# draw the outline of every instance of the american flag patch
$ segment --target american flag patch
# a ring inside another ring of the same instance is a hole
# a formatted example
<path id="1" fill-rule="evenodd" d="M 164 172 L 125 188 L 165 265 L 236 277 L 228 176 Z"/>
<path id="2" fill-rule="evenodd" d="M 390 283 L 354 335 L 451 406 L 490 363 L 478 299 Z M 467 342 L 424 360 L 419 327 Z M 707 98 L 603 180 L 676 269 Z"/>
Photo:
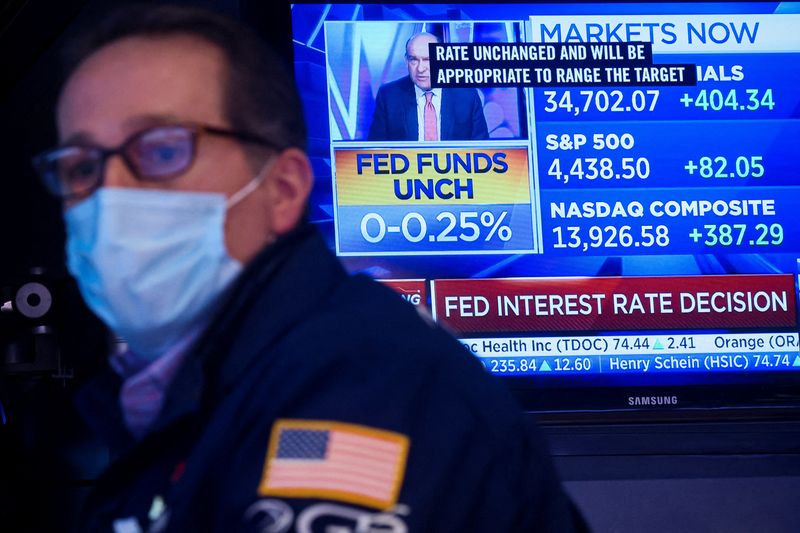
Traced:
<path id="1" fill-rule="evenodd" d="M 260 495 L 328 499 L 341 501 L 388 510 L 396 504 L 405 471 L 409 440 L 405 435 L 358 425 L 324 421 L 292 420 L 277 420 L 273 428 L 263 474 L 258 491 Z"/>

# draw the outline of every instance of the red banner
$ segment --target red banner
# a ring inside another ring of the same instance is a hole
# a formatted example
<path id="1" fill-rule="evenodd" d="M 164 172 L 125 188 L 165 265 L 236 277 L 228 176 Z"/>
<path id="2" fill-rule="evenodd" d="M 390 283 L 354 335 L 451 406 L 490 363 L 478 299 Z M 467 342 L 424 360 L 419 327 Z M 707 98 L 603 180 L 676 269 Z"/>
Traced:
<path id="1" fill-rule="evenodd" d="M 620 330 L 653 329 L 775 328 L 796 326 L 796 303 L 793 275 L 722 275 L 655 277 L 551 278 L 466 280 L 433 280 L 433 316 L 458 333 Z"/>
<path id="2" fill-rule="evenodd" d="M 412 279 L 408 280 L 378 280 L 397 292 L 404 299 L 414 305 L 419 305 L 423 306 L 427 305 L 427 289 L 426 280 L 422 279 Z"/>

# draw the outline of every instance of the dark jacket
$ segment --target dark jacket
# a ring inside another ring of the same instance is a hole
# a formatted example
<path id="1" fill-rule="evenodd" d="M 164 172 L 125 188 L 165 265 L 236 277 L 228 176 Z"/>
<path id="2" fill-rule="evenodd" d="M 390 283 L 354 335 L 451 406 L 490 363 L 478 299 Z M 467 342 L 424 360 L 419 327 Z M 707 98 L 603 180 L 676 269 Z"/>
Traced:
<path id="1" fill-rule="evenodd" d="M 371 125 L 368 137 L 369 141 L 417 141 L 419 137 L 416 95 L 413 82 L 409 76 L 400 79 L 381 86 L 378 91 Z M 440 119 L 441 140 L 483 140 L 489 138 L 486 120 L 483 111 L 483 107 L 476 89 L 442 88 Z"/>
<path id="2" fill-rule="evenodd" d="M 349 526 L 355 531 L 369 531 L 368 523 L 383 531 L 483 532 L 572 531 L 567 502 L 558 484 L 542 437 L 532 430 L 508 394 L 456 340 L 421 319 L 415 309 L 385 287 L 363 276 L 348 276 L 314 229 L 303 228 L 276 244 L 251 263 L 212 324 L 171 385 L 162 414 L 146 438 L 136 443 L 125 431 L 118 405 L 119 379 L 110 373 L 93 384 L 80 398 L 87 417 L 116 449 L 112 463 L 94 487 L 79 531 L 106 531 L 139 525 L 142 531 L 323 531 L 326 524 Z M 390 432 L 408 440 L 407 457 L 380 457 L 352 466 L 356 485 L 384 463 L 396 459 L 405 467 L 399 469 L 399 495 L 389 504 L 354 503 L 353 498 L 315 494 L 315 490 L 295 496 L 263 494 L 267 454 L 282 453 L 274 429 L 281 424 L 296 424 L 308 420 Z"/>

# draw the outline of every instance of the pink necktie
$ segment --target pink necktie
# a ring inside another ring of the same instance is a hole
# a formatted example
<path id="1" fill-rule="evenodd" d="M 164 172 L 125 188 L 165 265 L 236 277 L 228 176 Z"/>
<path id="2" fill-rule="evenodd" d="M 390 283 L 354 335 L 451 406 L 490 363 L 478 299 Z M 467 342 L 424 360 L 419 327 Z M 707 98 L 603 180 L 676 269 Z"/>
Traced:
<path id="1" fill-rule="evenodd" d="M 424 141 L 434 141 L 438 140 L 437 128 L 436 111 L 432 103 L 433 94 L 431 90 L 425 93 L 426 103 L 424 110 Z"/>

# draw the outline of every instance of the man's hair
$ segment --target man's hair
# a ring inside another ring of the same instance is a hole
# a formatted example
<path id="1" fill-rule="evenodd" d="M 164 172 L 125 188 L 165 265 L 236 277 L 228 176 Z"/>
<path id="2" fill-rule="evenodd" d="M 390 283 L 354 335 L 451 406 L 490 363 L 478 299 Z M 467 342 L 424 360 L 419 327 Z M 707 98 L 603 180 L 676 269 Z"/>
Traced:
<path id="1" fill-rule="evenodd" d="M 427 32 L 421 32 L 413 35 L 406 41 L 405 48 L 405 57 L 409 58 L 408 49 L 411 42 L 420 37 L 424 36 L 433 38 L 437 43 L 440 42 L 439 38 L 435 35 L 431 33 Z"/>
<path id="2" fill-rule="evenodd" d="M 270 49 L 255 32 L 244 24 L 209 10 L 193 7 L 170 5 L 136 5 L 116 9 L 88 31 L 74 39 L 64 50 L 65 79 L 88 57 L 105 46 L 120 40 L 133 37 L 158 38 L 177 36 L 192 36 L 206 41 L 220 49 L 227 60 L 227 77 L 222 82 L 224 112 L 234 129 L 255 134 L 283 149 L 290 147 L 306 148 L 306 130 L 302 109 L 296 87 L 281 58 Z"/>

